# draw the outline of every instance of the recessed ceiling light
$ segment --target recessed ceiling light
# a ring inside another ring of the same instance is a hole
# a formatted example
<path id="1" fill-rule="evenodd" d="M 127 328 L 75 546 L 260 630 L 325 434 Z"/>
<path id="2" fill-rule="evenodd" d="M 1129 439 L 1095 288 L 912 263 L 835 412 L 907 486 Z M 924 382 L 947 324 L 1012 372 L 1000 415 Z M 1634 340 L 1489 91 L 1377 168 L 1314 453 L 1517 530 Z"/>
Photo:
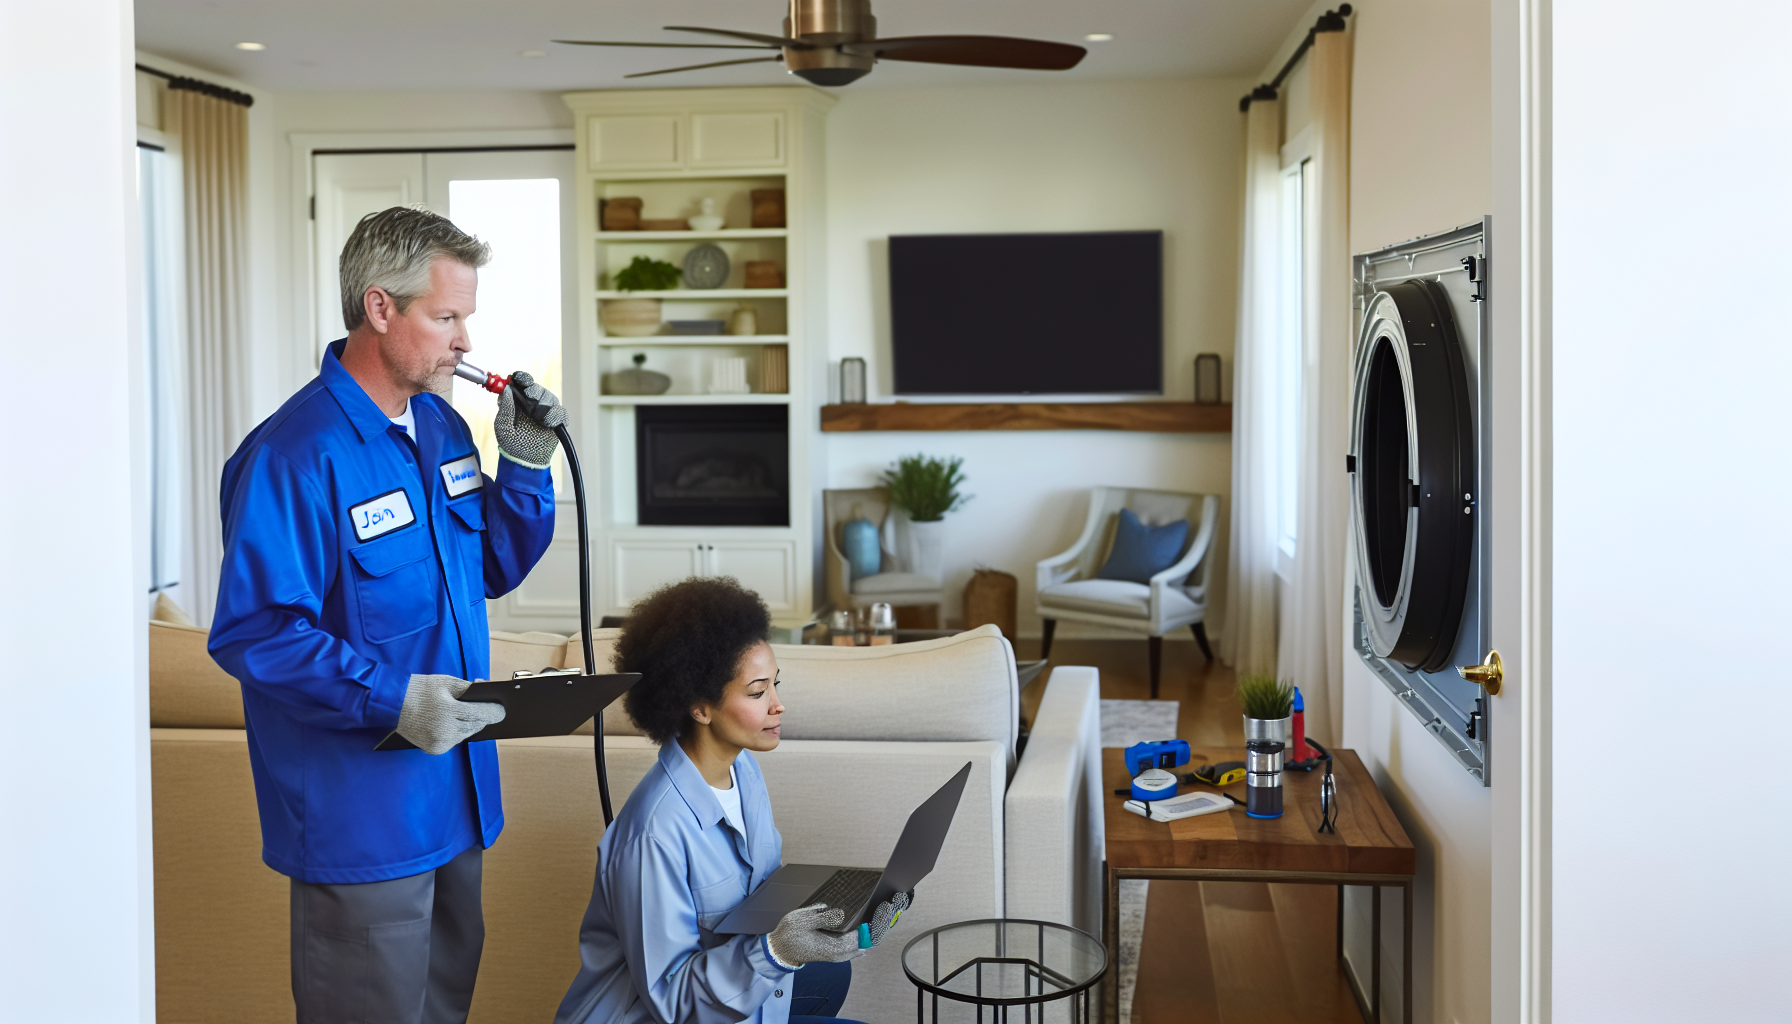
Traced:
<path id="1" fill-rule="evenodd" d="M 1114 35 L 1107 33 L 1090 33 L 1085 36 L 1085 40 L 1089 42 L 1104 42 L 1114 40 Z"/>
<path id="2" fill-rule="evenodd" d="M 235 48 L 246 51 L 261 51 L 266 49 L 266 45 L 258 42 L 249 42 L 248 41 L 235 43 Z"/>
<path id="3" fill-rule="evenodd" d="M 547 51 L 538 49 L 529 49 L 520 51 L 520 55 L 526 58 L 533 59 L 542 58 L 547 56 Z"/>

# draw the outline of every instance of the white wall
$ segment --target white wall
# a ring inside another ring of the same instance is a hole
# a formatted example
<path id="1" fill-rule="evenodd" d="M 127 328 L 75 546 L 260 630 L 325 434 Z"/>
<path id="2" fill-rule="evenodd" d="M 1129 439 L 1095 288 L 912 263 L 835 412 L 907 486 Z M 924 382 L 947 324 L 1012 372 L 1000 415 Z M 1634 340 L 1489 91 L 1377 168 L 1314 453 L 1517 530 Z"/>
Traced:
<path id="1" fill-rule="evenodd" d="M 1478 220 L 1492 211 L 1492 88 L 1490 7 L 1486 0 L 1367 0 L 1355 6 L 1352 98 L 1350 249 L 1359 253 Z M 1419 857 L 1415 918 L 1414 1021 L 1467 1024 L 1490 1020 L 1491 804 L 1489 791 L 1468 775 L 1347 647 L 1344 657 L 1344 742 L 1362 757 L 1414 843 Z M 1393 920 L 1384 933 L 1384 991 L 1399 992 L 1398 896 L 1388 895 L 1383 914 Z M 1367 899 L 1352 896 L 1351 927 L 1364 935 L 1369 925 Z M 1367 956 L 1354 960 L 1367 972 Z"/>
<path id="2" fill-rule="evenodd" d="M 149 1021 L 155 1019 L 147 691 L 147 502 L 140 244 L 135 193 L 131 6 L 126 0 L 0 1 L 0 189 L 0 360 L 18 376 L 6 402 L 14 462 L 0 512 L 0 634 L 0 828 L 0 1022 Z"/>
<path id="3" fill-rule="evenodd" d="M 1208 79 L 1066 84 L 1045 82 L 981 87 L 842 92 L 828 126 L 829 300 L 828 359 L 859 356 L 868 361 L 870 400 L 891 401 L 886 241 L 891 234 L 1163 229 L 1166 234 L 1166 398 L 1192 400 L 1194 355 L 1217 351 L 1230 375 L 1236 290 L 1241 126 L 1236 101 L 1249 88 L 1243 79 Z M 1034 562 L 1069 546 L 1081 528 L 1089 485 L 1120 484 L 1219 494 L 1229 506 L 1230 435 L 994 431 L 990 432 L 825 434 L 829 487 L 869 486 L 898 454 L 962 455 L 974 502 L 949 518 L 947 618 L 959 616 L 963 584 L 978 565 L 1002 569 L 1020 579 L 1021 633 L 1038 636 L 1039 622 L 1032 614 Z M 1213 592 L 1224 594 L 1223 572 L 1218 572 Z"/>
<path id="4" fill-rule="evenodd" d="M 1779 265 L 1792 224 L 1785 170 L 1792 162 L 1785 41 L 1792 33 L 1792 7 L 1780 2 L 1628 5 L 1622 19 L 1597 0 L 1553 0 L 1552 160 L 1553 470 L 1550 770 L 1553 1018 L 1557 1021 L 1785 1021 L 1784 977 L 1792 958 L 1792 875 L 1782 865 L 1792 834 L 1779 723 L 1788 695 L 1781 664 L 1791 627 L 1792 422 L 1786 416 L 1792 352 Z M 1601 771 L 1600 750 L 1624 756 L 1627 764 Z"/>

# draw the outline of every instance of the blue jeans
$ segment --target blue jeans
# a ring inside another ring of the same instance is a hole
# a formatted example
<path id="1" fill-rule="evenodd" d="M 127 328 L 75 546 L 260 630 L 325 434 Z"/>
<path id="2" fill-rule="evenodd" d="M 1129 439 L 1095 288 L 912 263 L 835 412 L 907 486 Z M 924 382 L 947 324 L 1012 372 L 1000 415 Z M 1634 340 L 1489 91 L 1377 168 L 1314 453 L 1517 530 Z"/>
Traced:
<path id="1" fill-rule="evenodd" d="M 851 963 L 811 962 L 796 972 L 792 994 L 790 1024 L 854 1024 L 836 1017 L 845 1000 L 851 981 Z"/>

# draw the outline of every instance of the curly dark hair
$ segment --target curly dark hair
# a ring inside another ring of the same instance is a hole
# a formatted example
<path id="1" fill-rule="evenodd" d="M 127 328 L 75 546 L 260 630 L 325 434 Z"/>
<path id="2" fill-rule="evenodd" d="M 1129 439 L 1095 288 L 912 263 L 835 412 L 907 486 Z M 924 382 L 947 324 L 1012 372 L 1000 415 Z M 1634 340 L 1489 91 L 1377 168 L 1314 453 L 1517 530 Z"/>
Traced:
<path id="1" fill-rule="evenodd" d="M 661 588 L 633 606 L 616 644 L 615 666 L 618 672 L 639 672 L 644 677 L 625 694 L 624 709 L 632 721 L 657 744 L 663 745 L 683 735 L 692 725 L 691 709 L 699 704 L 718 704 L 743 655 L 757 643 L 769 640 L 770 614 L 761 598 L 731 577 L 693 577 Z"/>

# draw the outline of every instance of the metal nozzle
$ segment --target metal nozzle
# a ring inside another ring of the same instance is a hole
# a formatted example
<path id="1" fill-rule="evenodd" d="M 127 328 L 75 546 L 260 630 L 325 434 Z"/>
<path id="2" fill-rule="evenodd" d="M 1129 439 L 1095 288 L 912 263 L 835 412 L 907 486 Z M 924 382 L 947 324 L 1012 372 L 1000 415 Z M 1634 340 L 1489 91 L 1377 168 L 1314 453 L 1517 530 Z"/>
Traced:
<path id="1" fill-rule="evenodd" d="M 462 360 L 454 367 L 454 375 L 495 394 L 503 392 L 508 383 L 508 379 L 482 370 Z"/>

